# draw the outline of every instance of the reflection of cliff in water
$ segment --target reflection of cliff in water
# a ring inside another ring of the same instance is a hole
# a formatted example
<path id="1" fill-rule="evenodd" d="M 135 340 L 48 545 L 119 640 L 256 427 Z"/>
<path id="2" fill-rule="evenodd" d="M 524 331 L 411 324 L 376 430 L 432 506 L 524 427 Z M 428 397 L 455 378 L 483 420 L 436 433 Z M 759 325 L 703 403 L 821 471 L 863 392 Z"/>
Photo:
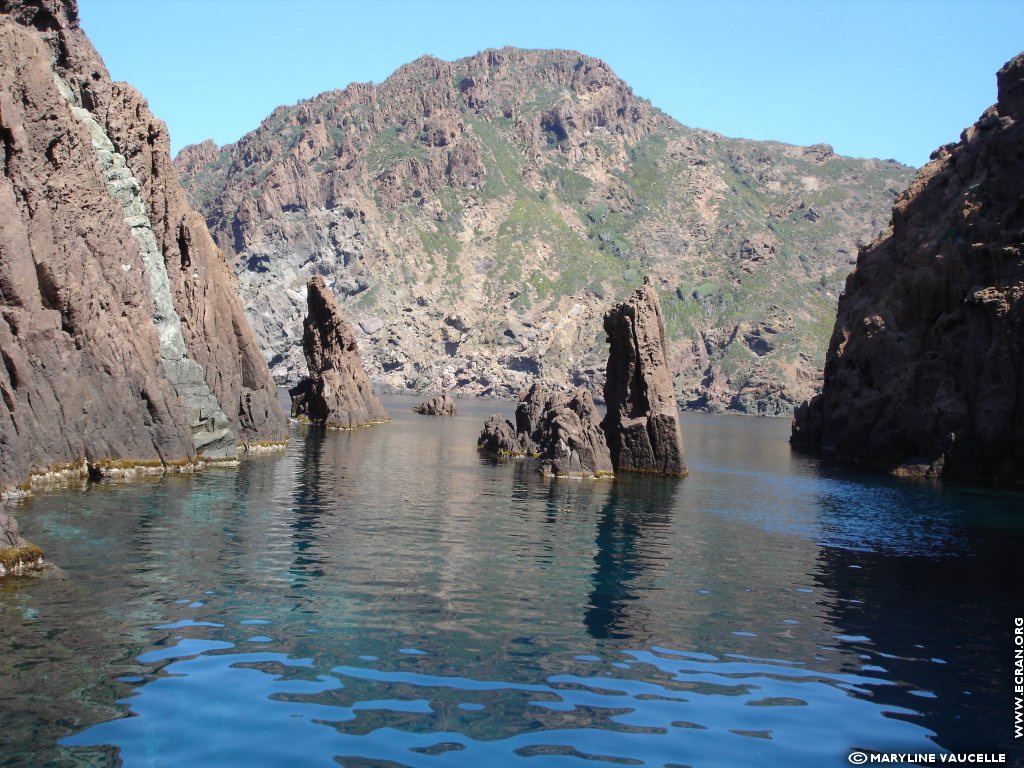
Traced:
<path id="1" fill-rule="evenodd" d="M 680 482 L 676 479 L 642 475 L 616 480 L 596 521 L 594 568 L 591 591 L 584 621 L 588 633 L 596 639 L 645 639 L 649 636 L 650 604 L 640 598 L 640 592 L 651 592 L 653 576 L 667 558 L 665 534 L 671 520 L 676 491 Z"/>
<path id="2" fill-rule="evenodd" d="M 914 715 L 894 714 L 936 732 L 935 742 L 954 752 L 1005 752 L 1013 764 L 1011 668 L 1013 612 L 1020 613 L 1020 598 L 1012 592 L 1021 585 L 1018 554 L 1022 550 L 1020 538 L 990 531 L 983 540 L 971 539 L 971 555 L 895 555 L 824 547 L 819 554 L 818 582 L 837 595 L 828 605 L 827 618 L 841 632 L 839 648 L 855 653 L 846 656 L 848 661 L 858 657 L 871 675 L 894 684 L 863 685 L 872 700 L 919 713 Z M 855 662 L 850 671 L 862 672 Z"/>

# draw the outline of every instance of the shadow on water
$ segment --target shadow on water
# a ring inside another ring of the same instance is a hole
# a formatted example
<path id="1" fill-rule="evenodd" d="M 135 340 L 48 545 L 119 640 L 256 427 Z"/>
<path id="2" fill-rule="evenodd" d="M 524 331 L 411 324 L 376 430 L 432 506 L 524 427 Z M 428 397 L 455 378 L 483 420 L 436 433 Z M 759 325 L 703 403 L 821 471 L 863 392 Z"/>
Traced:
<path id="1" fill-rule="evenodd" d="M 968 551 L 894 554 L 863 549 L 821 548 L 817 578 L 822 587 L 834 591 L 836 598 L 829 606 L 828 618 L 839 631 L 837 648 L 846 652 L 849 672 L 869 673 L 883 679 L 885 684 L 864 683 L 862 695 L 902 713 L 891 716 L 924 725 L 935 733 L 934 742 L 954 752 L 1006 752 L 1011 765 L 1022 757 L 1012 739 L 1012 638 L 1014 615 L 1021 615 L 1019 554 L 1024 543 L 1016 532 L 971 525 L 973 533 L 955 542 Z"/>

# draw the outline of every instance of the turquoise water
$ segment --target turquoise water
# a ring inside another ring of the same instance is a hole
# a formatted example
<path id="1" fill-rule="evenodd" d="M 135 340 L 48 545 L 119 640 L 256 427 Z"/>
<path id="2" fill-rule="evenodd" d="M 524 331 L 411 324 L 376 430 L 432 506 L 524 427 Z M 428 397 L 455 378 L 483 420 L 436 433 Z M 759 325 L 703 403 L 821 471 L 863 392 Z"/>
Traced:
<path id="1" fill-rule="evenodd" d="M 42 493 L 17 510 L 22 529 L 64 570 L 67 580 L 10 580 L 0 585 L 0 765 L 245 766 L 583 766 L 597 764 L 665 766 L 839 766 L 854 749 L 907 752 L 1003 751 L 1011 765 L 1022 757 L 1012 738 L 1012 625 L 1020 613 L 1023 496 L 893 481 L 829 469 L 789 451 L 786 421 L 687 415 L 683 425 L 691 476 L 681 481 L 632 476 L 613 482 L 547 481 L 529 463 L 493 461 L 476 454 L 475 439 L 493 403 L 460 402 L 463 415 L 445 420 L 409 414 L 410 400 L 391 399 L 392 423 L 354 432 L 323 434 L 297 427 L 287 453 L 247 460 L 235 471 Z"/>

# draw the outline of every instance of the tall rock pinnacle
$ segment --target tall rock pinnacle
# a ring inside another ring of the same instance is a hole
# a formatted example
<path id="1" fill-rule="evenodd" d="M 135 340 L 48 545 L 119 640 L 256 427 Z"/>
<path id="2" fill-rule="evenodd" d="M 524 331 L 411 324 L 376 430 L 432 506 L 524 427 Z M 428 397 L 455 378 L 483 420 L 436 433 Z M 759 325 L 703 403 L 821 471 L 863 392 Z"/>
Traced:
<path id="1" fill-rule="evenodd" d="M 354 330 L 344 317 L 333 294 L 320 275 L 310 278 L 307 288 L 308 311 L 304 323 L 303 347 L 310 376 L 291 390 L 293 415 L 304 417 L 315 423 L 337 428 L 346 429 L 387 421 L 389 416 L 373 390 L 360 360 Z"/>
<path id="2" fill-rule="evenodd" d="M 647 278 L 628 300 L 609 310 L 604 317 L 604 326 L 610 346 L 604 394 L 608 411 L 602 423 L 616 472 L 646 472 L 678 476 L 686 475 L 678 411 L 666 357 L 665 332 L 658 295 Z"/>

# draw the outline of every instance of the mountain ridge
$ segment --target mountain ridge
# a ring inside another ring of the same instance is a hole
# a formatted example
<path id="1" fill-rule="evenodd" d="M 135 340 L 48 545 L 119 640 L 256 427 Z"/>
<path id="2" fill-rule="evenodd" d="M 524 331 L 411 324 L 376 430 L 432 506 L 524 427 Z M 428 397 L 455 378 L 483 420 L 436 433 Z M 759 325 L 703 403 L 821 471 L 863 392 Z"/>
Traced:
<path id="1" fill-rule="evenodd" d="M 585 385 L 598 394 L 602 383 L 602 310 L 652 274 L 665 310 L 677 396 L 690 407 L 776 414 L 787 412 L 816 389 L 836 297 L 860 245 L 884 228 L 892 200 L 909 182 L 913 171 L 892 161 L 840 158 L 826 144 L 806 148 L 737 139 L 683 126 L 638 96 L 603 62 L 576 52 L 504 48 L 449 62 L 426 55 L 402 67 L 380 84 L 355 84 L 276 109 L 251 133 L 221 148 L 210 142 L 183 148 L 175 159 L 183 184 L 223 250 L 233 255 L 246 308 L 279 383 L 301 376 L 296 333 L 304 279 L 316 271 L 327 277 L 345 310 L 358 322 L 367 370 L 380 387 L 400 391 L 457 389 L 467 394 L 512 396 L 536 373 L 564 386 Z"/>

